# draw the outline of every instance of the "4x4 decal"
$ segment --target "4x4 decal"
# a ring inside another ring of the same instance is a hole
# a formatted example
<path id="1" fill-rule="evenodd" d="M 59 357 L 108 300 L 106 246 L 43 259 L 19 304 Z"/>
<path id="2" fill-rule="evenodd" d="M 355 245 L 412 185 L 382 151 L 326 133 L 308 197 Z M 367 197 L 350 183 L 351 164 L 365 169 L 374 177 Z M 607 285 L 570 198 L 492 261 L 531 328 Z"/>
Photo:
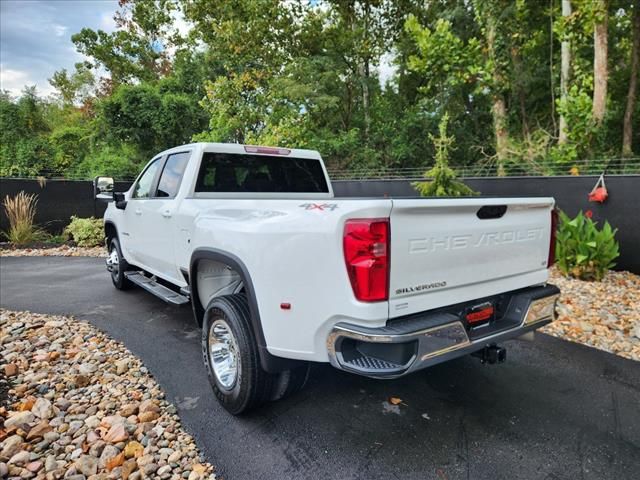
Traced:
<path id="1" fill-rule="evenodd" d="M 338 204 L 332 203 L 325 203 L 321 204 L 311 203 L 305 203 L 307 204 L 302 204 L 298 206 L 307 210 L 319 210 L 323 211 L 326 210 L 330 210 L 332 211 L 338 208 Z"/>

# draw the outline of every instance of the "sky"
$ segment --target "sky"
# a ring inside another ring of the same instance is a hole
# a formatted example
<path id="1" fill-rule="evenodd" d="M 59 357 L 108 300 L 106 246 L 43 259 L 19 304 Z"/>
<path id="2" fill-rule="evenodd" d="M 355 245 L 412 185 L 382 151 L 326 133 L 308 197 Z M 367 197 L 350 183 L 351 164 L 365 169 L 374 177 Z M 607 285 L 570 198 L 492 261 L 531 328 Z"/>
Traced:
<path id="1" fill-rule="evenodd" d="M 75 63 L 83 60 L 83 56 L 75 51 L 75 47 L 71 41 L 71 35 L 80 31 L 84 27 L 113 31 L 115 27 L 113 16 L 118 7 L 116 0 L 0 0 L 0 90 L 7 90 L 17 96 L 25 85 L 36 85 L 38 92 L 44 96 L 54 92 L 48 81 L 55 71 L 65 68 L 69 71 L 73 71 Z"/>
<path id="2" fill-rule="evenodd" d="M 0 90 L 6 90 L 15 96 L 19 95 L 25 85 L 35 85 L 39 94 L 43 97 L 55 92 L 48 81 L 55 71 L 65 68 L 71 73 L 74 69 L 74 64 L 85 59 L 76 51 L 70 37 L 85 27 L 112 32 L 116 27 L 113 17 L 118 7 L 118 0 L 0 0 Z M 386 55 L 378 68 L 382 85 L 393 75 L 392 56 Z M 175 27 L 183 33 L 189 28 L 183 20 L 177 18 Z"/>

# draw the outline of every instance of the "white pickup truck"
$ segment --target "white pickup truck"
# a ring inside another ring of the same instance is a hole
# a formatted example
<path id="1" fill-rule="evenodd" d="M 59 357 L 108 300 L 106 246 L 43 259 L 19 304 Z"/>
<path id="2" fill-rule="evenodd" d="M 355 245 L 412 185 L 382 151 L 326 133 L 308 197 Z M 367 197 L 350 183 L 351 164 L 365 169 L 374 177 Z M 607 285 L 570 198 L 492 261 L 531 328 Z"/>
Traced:
<path id="1" fill-rule="evenodd" d="M 554 202 L 553 198 L 336 198 L 318 151 L 227 144 L 197 143 L 170 149 L 152 159 L 126 193 L 113 193 L 104 218 L 109 255 L 106 263 L 114 285 L 121 290 L 135 284 L 174 304 L 191 303 L 196 323 L 202 328 L 202 352 L 213 390 L 228 412 L 236 414 L 300 390 L 307 379 L 310 362 L 329 362 L 338 369 L 375 378 L 395 378 L 462 355 L 474 354 L 489 363 L 504 361 L 507 352 L 497 343 L 526 333 L 553 321 L 559 289 L 547 283 L 554 246 Z M 114 188 L 111 178 L 96 178 L 97 196 L 104 198 Z"/>

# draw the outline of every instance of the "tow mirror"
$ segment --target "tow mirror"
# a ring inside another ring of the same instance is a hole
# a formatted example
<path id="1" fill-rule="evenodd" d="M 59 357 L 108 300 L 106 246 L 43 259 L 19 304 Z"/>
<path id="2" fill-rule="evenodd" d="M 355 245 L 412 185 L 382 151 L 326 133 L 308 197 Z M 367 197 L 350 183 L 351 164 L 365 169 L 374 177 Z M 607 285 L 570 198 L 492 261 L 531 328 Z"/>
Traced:
<path id="1" fill-rule="evenodd" d="M 114 180 L 112 177 L 105 177 L 99 176 L 94 179 L 94 198 L 102 200 L 109 201 L 113 200 Z"/>

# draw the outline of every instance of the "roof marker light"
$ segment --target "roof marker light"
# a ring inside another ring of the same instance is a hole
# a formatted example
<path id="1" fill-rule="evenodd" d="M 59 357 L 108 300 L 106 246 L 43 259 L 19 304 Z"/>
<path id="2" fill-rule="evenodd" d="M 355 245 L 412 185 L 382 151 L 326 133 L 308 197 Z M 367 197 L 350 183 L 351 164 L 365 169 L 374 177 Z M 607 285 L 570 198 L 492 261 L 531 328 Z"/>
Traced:
<path id="1" fill-rule="evenodd" d="M 261 146 L 244 146 L 245 152 L 250 153 L 268 154 L 275 155 L 289 155 L 291 152 L 291 150 L 286 148 L 271 147 Z"/>

